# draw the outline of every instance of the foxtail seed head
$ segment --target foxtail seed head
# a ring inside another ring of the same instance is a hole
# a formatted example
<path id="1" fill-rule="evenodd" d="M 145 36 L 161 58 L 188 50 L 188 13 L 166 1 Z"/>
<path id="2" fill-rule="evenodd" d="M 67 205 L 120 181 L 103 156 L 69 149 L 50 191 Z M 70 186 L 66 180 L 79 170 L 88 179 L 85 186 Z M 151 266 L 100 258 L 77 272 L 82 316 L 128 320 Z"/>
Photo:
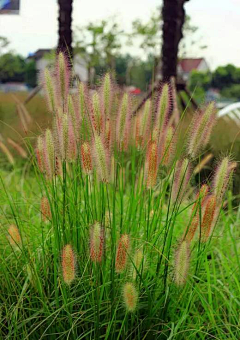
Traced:
<path id="1" fill-rule="evenodd" d="M 45 222 L 51 219 L 51 211 L 49 202 L 47 197 L 43 196 L 45 197 L 42 197 L 41 202 L 41 212 L 42 220 Z"/>
<path id="2" fill-rule="evenodd" d="M 158 153 L 157 142 L 155 141 L 150 141 L 149 144 L 147 154 L 146 162 L 145 167 L 145 171 L 147 186 L 149 188 L 151 188 L 155 186 L 157 177 L 158 159 Z"/>
<path id="3" fill-rule="evenodd" d="M 175 132 L 172 126 L 169 126 L 166 130 L 163 140 L 163 146 L 161 154 L 162 160 L 162 164 L 168 166 L 171 161 L 173 158 L 175 153 L 176 139 L 174 133 L 175 135 Z"/>
<path id="4" fill-rule="evenodd" d="M 196 214 L 198 215 L 194 216 L 192 220 L 189 228 L 186 235 L 186 241 L 190 243 L 193 239 L 196 233 L 197 229 L 199 225 L 199 214 Z"/>
<path id="5" fill-rule="evenodd" d="M 111 95 L 112 90 L 111 87 L 111 80 L 110 75 L 111 74 L 107 73 L 104 78 L 103 87 L 103 100 L 105 115 L 108 116 L 109 116 L 110 111 Z"/>
<path id="6" fill-rule="evenodd" d="M 57 117 L 57 128 L 60 151 L 60 154 L 63 160 L 66 160 L 67 156 L 68 149 L 69 135 L 69 118 L 67 114 L 62 114 Z"/>
<path id="7" fill-rule="evenodd" d="M 124 234 L 120 237 L 119 241 L 116 254 L 115 268 L 117 273 L 122 273 L 125 269 L 127 265 L 128 254 L 130 249 L 130 240 L 129 235 L 125 234 Z"/>
<path id="8" fill-rule="evenodd" d="M 142 113 L 136 117 L 136 143 L 138 148 L 144 147 L 144 143 L 145 144 L 147 137 L 148 139 L 150 134 L 151 120 L 151 101 L 149 98 L 146 102 Z"/>
<path id="9" fill-rule="evenodd" d="M 92 159 L 91 150 L 90 146 L 88 142 L 86 142 L 81 145 L 81 159 L 83 170 L 86 174 L 90 174 L 92 171 Z"/>
<path id="10" fill-rule="evenodd" d="M 216 196 L 214 195 L 212 195 L 207 199 L 205 211 L 201 227 L 201 241 L 206 243 L 211 234 L 213 222 L 214 220 L 216 205 Z"/>
<path id="11" fill-rule="evenodd" d="M 177 286 L 181 286 L 185 284 L 188 275 L 189 263 L 190 254 L 189 243 L 185 240 L 183 240 L 181 244 L 179 246 L 176 252 L 175 259 L 175 282 Z"/>
<path id="12" fill-rule="evenodd" d="M 55 155 L 54 146 L 54 142 L 51 130 L 49 129 L 47 129 L 45 133 L 44 153 L 44 160 L 46 172 L 48 177 L 50 178 L 53 176 L 54 172 Z"/>
<path id="13" fill-rule="evenodd" d="M 172 190 L 172 202 L 175 202 L 177 198 L 180 202 L 182 200 L 186 191 L 188 183 L 189 183 L 191 173 L 190 170 L 189 161 L 188 159 L 184 159 L 182 160 L 178 160 L 176 164 L 176 168 Z"/>
<path id="14" fill-rule="evenodd" d="M 200 189 L 196 196 L 196 200 L 193 206 L 192 212 L 192 216 L 196 216 L 194 215 L 199 214 L 199 209 L 201 205 L 201 212 L 203 212 L 204 206 L 207 196 L 209 192 L 209 188 L 208 185 L 204 184 L 203 184 Z"/>
<path id="15" fill-rule="evenodd" d="M 92 120 L 92 124 L 93 126 L 95 131 L 100 135 L 101 131 L 102 133 L 103 125 L 103 113 L 101 109 L 101 107 L 99 95 L 96 91 L 93 95 L 92 100 L 92 114 L 91 116 Z"/>
<path id="16" fill-rule="evenodd" d="M 173 77 L 171 77 L 171 92 L 172 96 L 173 110 L 172 114 L 174 126 L 177 126 L 178 122 L 179 124 L 180 116 L 178 108 L 177 97 L 176 85 L 175 78 Z"/>
<path id="17" fill-rule="evenodd" d="M 125 306 L 128 312 L 134 312 L 136 309 L 137 304 L 138 300 L 138 295 L 137 291 L 135 287 L 132 282 L 128 282 L 124 284 L 123 289 L 123 297 Z"/>
<path id="18" fill-rule="evenodd" d="M 68 98 L 68 113 L 71 118 L 71 121 L 73 126 L 74 132 L 76 139 L 80 138 L 79 137 L 79 136 L 80 118 L 78 109 L 76 108 L 74 104 L 73 97 L 69 95 Z"/>
<path id="19" fill-rule="evenodd" d="M 69 91 L 70 77 L 70 72 L 67 58 L 66 57 L 63 52 L 61 52 L 58 54 L 57 63 L 57 84 L 59 88 L 59 93 L 61 97 L 61 105 L 65 105 L 65 104 L 67 100 L 67 96 Z"/>
<path id="20" fill-rule="evenodd" d="M 90 257 L 93 262 L 95 262 L 99 263 L 102 261 L 104 250 L 104 243 L 105 239 L 104 230 L 102 226 L 101 226 L 99 222 L 97 222 L 91 227 L 90 232 Z"/>
<path id="21" fill-rule="evenodd" d="M 21 246 L 22 242 L 21 237 L 19 231 L 19 230 L 16 225 L 10 225 L 10 227 L 8 229 L 9 241 L 11 245 L 15 248 L 19 248 Z"/>
<path id="22" fill-rule="evenodd" d="M 169 86 L 168 84 L 164 84 L 158 101 L 157 114 L 156 119 L 156 123 L 155 125 L 158 129 L 161 132 L 166 125 L 168 118 L 169 113 L 170 99 Z"/>
<path id="23" fill-rule="evenodd" d="M 43 137 L 41 136 L 39 136 L 37 140 L 37 144 L 36 153 L 37 161 L 39 168 L 41 172 L 44 172 L 44 146 Z"/>
<path id="24" fill-rule="evenodd" d="M 194 205 L 193 206 L 191 217 L 192 220 L 190 225 L 187 231 L 186 238 L 186 240 L 190 243 L 193 239 L 200 224 L 200 216 L 202 218 L 199 213 L 203 214 L 207 195 L 208 195 L 209 189 L 209 188 L 205 183 L 200 189 L 196 197 L 196 201 Z"/>
<path id="25" fill-rule="evenodd" d="M 101 136 L 100 136 L 96 134 L 94 137 L 94 157 L 96 165 L 96 169 L 100 178 L 103 182 L 108 182 L 109 180 L 109 164 L 108 153 L 106 149 L 102 140 Z"/>
<path id="26" fill-rule="evenodd" d="M 221 202 L 226 191 L 228 186 L 230 177 L 233 170 L 232 171 L 231 164 L 232 164 L 229 159 L 229 157 L 226 157 L 222 159 L 222 160 L 219 164 L 216 172 L 214 178 L 214 193 L 217 199 L 217 204 L 221 204 Z"/>
<path id="27" fill-rule="evenodd" d="M 69 285 L 72 283 L 75 278 L 76 274 L 75 261 L 75 256 L 71 245 L 69 244 L 68 244 L 64 246 L 62 253 L 62 269 L 63 279 L 66 284 Z"/>
<path id="28" fill-rule="evenodd" d="M 192 121 L 188 139 L 188 153 L 192 158 L 196 157 L 200 150 L 205 147 L 209 140 L 211 132 L 215 122 L 216 115 L 216 111 L 214 102 L 210 102 L 203 113 L 197 114 L 195 114 Z"/>
<path id="29" fill-rule="evenodd" d="M 74 129 L 71 117 L 68 116 L 68 139 L 67 156 L 67 160 L 70 161 L 75 161 L 77 157 L 77 143 L 74 131 Z"/>
<path id="30" fill-rule="evenodd" d="M 110 148 L 111 144 L 111 132 L 110 119 L 108 119 L 106 120 L 105 129 L 105 144 L 108 150 Z"/>
<path id="31" fill-rule="evenodd" d="M 127 93 L 126 92 L 123 96 L 121 103 L 120 109 L 118 113 L 117 122 L 117 132 L 116 130 L 118 146 L 121 150 L 126 148 L 128 144 L 129 137 L 130 119 L 130 108 L 129 110 L 130 102 L 129 97 Z"/>
<path id="32" fill-rule="evenodd" d="M 47 98 L 47 101 L 49 109 L 52 112 L 54 112 L 56 108 L 55 90 L 54 85 L 54 81 L 51 75 L 49 70 L 46 68 L 44 72 L 44 81 Z"/>

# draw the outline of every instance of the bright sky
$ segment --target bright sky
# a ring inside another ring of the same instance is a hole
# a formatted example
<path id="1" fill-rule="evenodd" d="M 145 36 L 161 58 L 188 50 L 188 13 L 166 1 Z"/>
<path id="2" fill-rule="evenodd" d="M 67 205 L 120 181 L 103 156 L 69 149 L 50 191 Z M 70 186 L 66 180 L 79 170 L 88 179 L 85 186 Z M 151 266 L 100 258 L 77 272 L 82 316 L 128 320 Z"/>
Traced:
<path id="1" fill-rule="evenodd" d="M 191 0 L 185 5 L 187 14 L 191 16 L 193 24 L 199 27 L 199 36 L 202 36 L 201 43 L 208 45 L 208 49 L 200 52 L 201 55 L 195 55 L 195 57 L 205 57 L 211 68 L 229 63 L 232 63 L 240 67 L 240 0 Z M 51 48 L 57 45 L 57 0 L 21 0 L 21 10 L 20 15 L 0 15 L 0 35 L 8 38 L 11 42 L 11 48 L 25 56 L 29 53 L 35 51 L 40 48 Z M 153 11 L 161 4 L 161 0 L 74 0 L 73 21 L 73 27 L 86 24 L 87 22 L 105 18 L 112 15 L 118 15 L 122 28 L 130 31 L 131 23 L 134 19 L 139 18 L 147 20 Z"/>

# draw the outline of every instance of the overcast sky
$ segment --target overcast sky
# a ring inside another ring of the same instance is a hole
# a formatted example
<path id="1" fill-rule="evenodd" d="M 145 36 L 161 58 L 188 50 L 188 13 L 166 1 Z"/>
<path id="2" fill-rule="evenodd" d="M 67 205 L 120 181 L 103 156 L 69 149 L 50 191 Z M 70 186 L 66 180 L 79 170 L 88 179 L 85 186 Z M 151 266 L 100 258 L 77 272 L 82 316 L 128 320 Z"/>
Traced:
<path id="1" fill-rule="evenodd" d="M 193 24 L 199 27 L 199 37 L 202 36 L 201 43 L 208 45 L 207 50 L 202 51 L 194 57 L 204 56 L 211 67 L 232 63 L 240 67 L 240 0 L 191 0 L 185 5 L 188 16 L 190 14 Z M 23 55 L 26 56 L 40 48 L 51 48 L 57 45 L 57 0 L 21 0 L 21 8 L 20 15 L 0 15 L 0 35 L 8 38 L 11 42 L 11 48 Z M 118 15 L 120 23 L 123 29 L 129 31 L 133 20 L 139 18 L 146 20 L 156 8 L 161 4 L 161 0 L 74 0 L 73 17 L 73 27 L 79 25 L 83 25 L 90 21 L 95 21 L 113 15 Z"/>

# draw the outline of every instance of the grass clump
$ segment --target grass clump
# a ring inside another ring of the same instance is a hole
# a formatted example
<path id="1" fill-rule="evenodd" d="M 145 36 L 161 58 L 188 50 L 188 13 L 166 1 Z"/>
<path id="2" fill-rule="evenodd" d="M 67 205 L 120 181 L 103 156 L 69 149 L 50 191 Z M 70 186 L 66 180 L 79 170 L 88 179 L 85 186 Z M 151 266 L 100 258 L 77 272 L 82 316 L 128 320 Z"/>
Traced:
<path id="1" fill-rule="evenodd" d="M 5 339 L 209 339 L 238 338 L 239 322 L 237 310 L 240 303 L 237 293 L 239 286 L 237 272 L 240 268 L 236 237 L 238 231 L 231 227 L 238 223 L 235 217 L 225 215 L 221 210 L 227 186 L 220 183 L 219 169 L 215 175 L 215 179 L 202 186 L 193 175 L 193 156 L 199 156 L 196 149 L 189 151 L 189 134 L 186 145 L 178 145 L 178 127 L 170 117 L 176 103 L 171 100 L 171 86 L 165 84 L 157 97 L 146 102 L 142 112 L 135 116 L 131 115 L 132 97 L 117 91 L 108 73 L 99 88 L 92 94 L 81 83 L 77 95 L 70 94 L 69 67 L 61 53 L 54 74 L 47 72 L 46 86 L 49 109 L 52 116 L 52 127 L 44 132 L 36 143 L 34 167 L 35 173 L 23 180 L 17 172 L 11 175 L 2 174 L 2 229 L 0 259 L 2 264 L 1 277 L 1 291 L 0 336 Z M 226 173 L 231 177 L 233 170 L 232 161 L 223 159 L 227 166 Z M 13 223 L 16 237 L 9 239 L 7 231 Z M 213 200 L 216 188 L 221 188 L 221 199 Z M 226 247 L 231 253 L 231 267 L 227 259 Z M 18 239 L 18 247 L 13 246 L 13 239 Z M 205 122 L 194 127 L 203 129 Z M 223 232 L 226 244 L 220 236 Z"/>

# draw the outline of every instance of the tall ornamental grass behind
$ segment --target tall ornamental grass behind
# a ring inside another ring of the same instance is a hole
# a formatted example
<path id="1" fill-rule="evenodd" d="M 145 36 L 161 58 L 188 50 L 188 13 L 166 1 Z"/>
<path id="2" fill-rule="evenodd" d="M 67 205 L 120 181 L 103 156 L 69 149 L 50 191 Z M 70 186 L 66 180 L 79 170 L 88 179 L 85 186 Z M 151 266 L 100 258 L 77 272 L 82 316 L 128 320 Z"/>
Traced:
<path id="1" fill-rule="evenodd" d="M 100 88 L 92 92 L 83 84 L 79 84 L 77 93 L 71 94 L 70 85 L 70 70 L 64 54 L 60 53 L 54 70 L 45 70 L 44 83 L 49 112 L 52 116 L 52 127 L 43 132 L 37 139 L 33 160 L 35 172 L 35 180 L 39 187 L 39 193 L 35 198 L 34 207 L 24 218 L 19 212 L 18 207 L 8 193 L 7 187 L 3 185 L 9 200 L 10 212 L 6 217 L 6 227 L 2 228 L 4 235 L 4 252 L 1 256 L 2 277 L 0 298 L 3 302 L 0 311 L 1 336 L 9 339 L 170 339 L 188 319 L 196 296 L 204 299 L 198 287 L 206 275 L 205 257 L 211 246 L 226 191 L 235 166 L 228 156 L 222 158 L 208 182 L 201 184 L 193 173 L 194 168 L 208 142 L 215 121 L 216 111 L 213 102 L 197 111 L 185 135 L 184 143 L 178 138 L 177 107 L 173 84 L 164 84 L 156 96 L 146 101 L 143 108 L 137 115 L 133 116 L 133 100 L 129 94 L 120 92 L 108 73 L 104 76 Z M 26 232 L 25 225 L 30 217 L 34 224 L 28 227 L 35 232 Z M 217 327 L 213 334 L 218 335 Z"/>

